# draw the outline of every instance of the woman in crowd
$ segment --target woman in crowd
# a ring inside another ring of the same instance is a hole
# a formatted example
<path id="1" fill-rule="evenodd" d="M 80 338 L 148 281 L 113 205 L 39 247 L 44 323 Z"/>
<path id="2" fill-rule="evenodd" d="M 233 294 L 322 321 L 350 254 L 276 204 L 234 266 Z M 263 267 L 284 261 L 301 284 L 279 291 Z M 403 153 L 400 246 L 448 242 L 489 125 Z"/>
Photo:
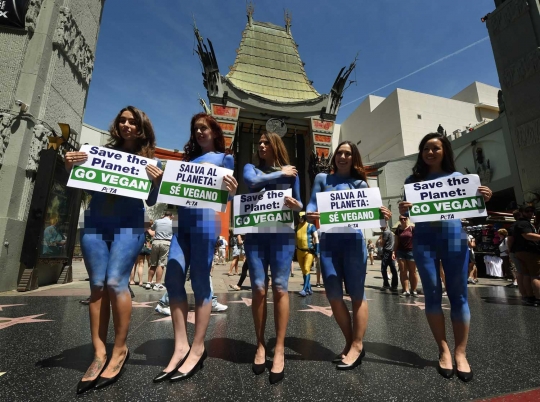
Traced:
<path id="1" fill-rule="evenodd" d="M 451 378 L 454 372 L 452 357 L 446 338 L 445 321 L 441 306 L 442 294 L 439 266 L 441 261 L 446 277 L 446 289 L 451 305 L 451 317 L 455 342 L 454 359 L 458 377 L 465 382 L 469 381 L 474 377 L 466 356 L 466 349 L 469 330 L 470 314 L 467 297 L 468 249 L 466 232 L 462 228 L 460 220 L 446 220 L 444 221 L 423 222 L 416 224 L 413 242 L 413 255 L 420 275 L 425 296 L 425 310 L 427 319 L 439 350 L 438 371 L 445 378 Z M 405 184 L 462 175 L 455 168 L 453 153 L 450 143 L 446 136 L 438 133 L 426 134 L 420 143 L 418 157 L 411 176 L 406 179 Z M 483 196 L 485 201 L 489 201 L 492 194 L 491 190 L 483 185 L 477 189 Z M 407 214 L 412 203 L 404 201 L 399 204 L 400 215 Z"/>
<path id="2" fill-rule="evenodd" d="M 370 265 L 374 265 L 374 258 L 373 253 L 374 255 L 375 245 L 372 243 L 374 242 L 370 239 L 369 238 L 367 245 L 368 256 L 370 261 Z"/>
<path id="3" fill-rule="evenodd" d="M 418 297 L 417 289 L 418 279 L 416 272 L 416 266 L 413 255 L 413 242 L 414 228 L 410 223 L 408 217 L 401 215 L 399 218 L 400 223 L 395 232 L 395 243 L 394 248 L 398 262 L 400 274 L 400 279 L 403 290 L 400 297 L 410 297 L 408 296 Z"/>
<path id="4" fill-rule="evenodd" d="M 219 219 L 216 212 L 210 209 L 198 209 L 178 207 L 178 221 L 182 223 L 178 228 L 171 241 L 165 282 L 169 298 L 174 331 L 175 350 L 167 367 L 154 378 L 154 383 L 169 380 L 173 382 L 184 380 L 192 376 L 203 367 L 203 363 L 207 355 L 204 342 L 212 308 L 211 297 L 210 273 L 216 240 L 220 231 Z M 225 143 L 222 129 L 213 117 L 204 113 L 193 115 L 190 125 L 190 139 L 184 147 L 184 162 L 207 164 L 233 169 L 234 165 L 233 156 L 225 154 Z M 195 299 L 195 330 L 193 342 L 190 349 L 187 334 L 188 303 L 185 287 L 186 273 L 189 266 L 191 281 Z M 236 193 L 237 183 L 233 176 L 225 175 L 224 181 L 229 192 L 229 200 Z"/>
<path id="5" fill-rule="evenodd" d="M 333 231 L 326 233 L 322 233 L 320 241 L 321 268 L 327 296 L 336 320 L 345 338 L 345 349 L 333 360 L 338 370 L 349 370 L 358 366 L 365 354 L 363 339 L 367 327 L 368 315 L 368 307 L 364 292 L 364 288 L 367 266 L 366 247 L 362 231 L 349 228 L 344 228 L 348 230 Z M 328 174 L 323 173 L 316 175 L 309 204 L 306 209 L 308 220 L 313 222 L 319 218 L 316 195 L 321 192 L 367 188 L 367 180 L 360 154 L 355 144 L 348 141 L 340 143 L 330 162 L 334 173 Z M 353 307 L 352 320 L 348 308 L 343 299 L 343 280 L 351 298 Z M 381 213 L 387 221 L 392 213 L 385 207 L 381 207 Z"/>
<path id="6" fill-rule="evenodd" d="M 231 246 L 233 251 L 232 254 L 232 259 L 229 270 L 228 276 L 233 276 L 233 269 L 235 270 L 234 275 L 238 275 L 238 263 L 240 258 L 243 253 L 243 241 L 240 235 L 234 235 L 230 229 L 230 248 Z"/>
<path id="7" fill-rule="evenodd" d="M 130 272 L 145 241 L 144 228 L 144 204 L 142 200 L 98 192 L 94 192 L 85 216 L 84 227 L 81 231 L 81 249 L 90 280 L 91 293 L 89 307 L 91 333 L 94 350 L 94 360 L 78 384 L 77 393 L 83 393 L 94 387 L 102 388 L 117 381 L 129 356 L 126 340 L 130 323 L 132 306 L 130 294 L 128 289 Z M 120 151 L 152 159 L 155 151 L 155 136 L 151 122 L 144 112 L 132 106 L 128 106 L 120 111 L 112 123 L 110 130 L 111 139 L 107 147 Z M 149 177 L 154 183 L 147 202 L 150 206 L 155 204 L 162 172 L 159 167 L 147 165 L 146 170 Z M 88 156 L 85 152 L 67 152 L 65 158 L 65 167 L 69 171 L 77 164 L 87 160 Z M 106 341 L 111 308 L 112 310 L 115 335 L 114 346 L 107 365 Z"/>
<path id="8" fill-rule="evenodd" d="M 266 353 L 266 347 L 264 334 L 267 314 L 268 265 L 270 265 L 274 303 L 274 313 L 276 336 L 276 343 L 272 368 L 269 377 L 270 383 L 274 384 L 284 379 L 285 337 L 289 316 L 288 280 L 296 241 L 292 229 L 290 233 L 267 233 L 247 234 L 245 238 L 245 249 L 249 268 L 252 290 L 252 310 L 257 341 L 257 349 L 252 369 L 257 376 L 265 371 Z M 266 133 L 260 137 L 258 149 L 258 165 L 246 164 L 243 173 L 243 179 L 251 192 L 292 189 L 292 197 L 285 197 L 284 205 L 293 210 L 298 211 L 302 209 L 300 197 L 298 172 L 295 167 L 290 165 L 288 156 L 284 143 L 276 133 Z"/>
<path id="9" fill-rule="evenodd" d="M 151 255 L 153 237 L 147 229 L 145 232 L 145 241 L 138 256 L 135 264 L 132 269 L 130 277 L 130 285 L 135 285 L 134 279 L 136 271 L 138 275 L 139 280 L 138 285 L 142 287 L 143 285 L 143 276 L 144 264 L 146 260 L 149 268 L 150 266 L 150 253 Z M 153 224 L 153 220 L 150 220 L 149 225 L 152 226 Z"/>

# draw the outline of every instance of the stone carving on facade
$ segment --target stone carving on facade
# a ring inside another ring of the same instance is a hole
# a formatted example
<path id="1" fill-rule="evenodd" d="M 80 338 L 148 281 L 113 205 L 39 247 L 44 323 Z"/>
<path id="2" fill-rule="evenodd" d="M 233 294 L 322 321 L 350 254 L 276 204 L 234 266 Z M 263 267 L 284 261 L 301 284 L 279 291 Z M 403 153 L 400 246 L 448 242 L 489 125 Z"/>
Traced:
<path id="1" fill-rule="evenodd" d="M 487 25 L 488 29 L 492 35 L 497 35 L 501 32 L 528 10 L 528 5 L 527 0 L 512 0 L 510 1 L 506 1 L 506 5 L 502 6 L 500 10 L 497 9 L 495 12 L 491 13 L 487 21 Z"/>
<path id="2" fill-rule="evenodd" d="M 330 92 L 330 96 L 326 112 L 333 115 L 337 115 L 340 104 L 343 97 L 343 94 L 348 87 L 355 81 L 351 80 L 347 83 L 348 79 L 351 74 L 355 69 L 358 56 L 357 54 L 354 60 L 349 66 L 348 68 L 344 67 L 339 71 L 338 75 L 335 80 Z"/>
<path id="3" fill-rule="evenodd" d="M 540 119 L 537 119 L 530 122 L 524 124 L 516 128 L 516 135 L 517 143 L 519 148 L 526 148 L 536 144 L 540 143 Z"/>
<path id="4" fill-rule="evenodd" d="M 11 125 L 13 120 L 13 116 L 7 113 L 0 113 L 0 166 L 4 165 L 3 164 L 5 152 L 8 146 L 10 140 L 11 132 Z"/>
<path id="5" fill-rule="evenodd" d="M 25 26 L 26 30 L 30 32 L 34 32 L 37 24 L 37 20 L 42 6 L 43 0 L 29 0 L 28 7 L 25 18 Z"/>
<path id="6" fill-rule="evenodd" d="M 508 67 L 502 72 L 501 82 L 504 87 L 508 89 L 529 78 L 540 71 L 540 48 L 536 48 L 536 49 Z"/>
<path id="7" fill-rule="evenodd" d="M 36 173 L 39 165 L 39 156 L 40 152 L 46 144 L 50 135 L 52 135 L 52 132 L 40 124 L 39 124 L 34 127 L 32 135 L 32 141 L 30 147 L 26 171 Z"/>
<path id="8" fill-rule="evenodd" d="M 80 79 L 88 86 L 91 80 L 94 64 L 94 55 L 92 50 L 85 39 L 77 25 L 68 7 L 61 7 L 57 27 L 54 34 L 53 43 L 57 48 L 66 58 L 77 74 Z"/>
<path id="9" fill-rule="evenodd" d="M 316 175 L 320 173 L 324 173 L 328 174 L 331 173 L 332 168 L 331 163 L 332 155 L 331 151 L 326 158 L 324 154 L 320 155 L 313 150 L 309 160 L 308 171 L 312 186 Z"/>

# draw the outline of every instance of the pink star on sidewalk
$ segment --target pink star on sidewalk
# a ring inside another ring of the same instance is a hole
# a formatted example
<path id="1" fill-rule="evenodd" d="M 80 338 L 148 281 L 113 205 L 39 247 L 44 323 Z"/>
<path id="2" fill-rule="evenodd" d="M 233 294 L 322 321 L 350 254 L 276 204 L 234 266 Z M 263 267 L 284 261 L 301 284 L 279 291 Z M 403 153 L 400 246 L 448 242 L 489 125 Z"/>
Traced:
<path id="1" fill-rule="evenodd" d="M 350 296 L 343 296 L 343 299 L 346 300 L 353 302 L 352 301 L 352 300 Z M 371 301 L 374 299 L 366 299 L 366 301 Z"/>
<path id="2" fill-rule="evenodd" d="M 309 305 L 307 306 L 311 308 L 309 309 L 303 310 L 299 310 L 297 311 L 304 312 L 319 312 L 329 317 L 331 317 L 333 314 L 331 308 L 332 307 L 324 307 Z"/>
<path id="3" fill-rule="evenodd" d="M 12 304 L 10 305 L 0 305 L 0 311 L 3 311 L 3 308 L 6 307 L 21 306 L 26 305 L 24 304 Z"/>
<path id="4" fill-rule="evenodd" d="M 15 318 L 0 317 L 0 320 L 4 321 L 8 321 L 6 322 L 0 322 L 0 330 L 1 330 L 14 325 L 26 323 L 35 323 L 40 322 L 53 321 L 54 320 L 49 320 L 37 319 L 35 318 L 46 314 L 44 313 L 45 314 L 40 314 Z"/>
<path id="5" fill-rule="evenodd" d="M 156 302 L 138 302 L 132 301 L 132 307 L 135 308 L 152 308 L 154 303 Z"/>

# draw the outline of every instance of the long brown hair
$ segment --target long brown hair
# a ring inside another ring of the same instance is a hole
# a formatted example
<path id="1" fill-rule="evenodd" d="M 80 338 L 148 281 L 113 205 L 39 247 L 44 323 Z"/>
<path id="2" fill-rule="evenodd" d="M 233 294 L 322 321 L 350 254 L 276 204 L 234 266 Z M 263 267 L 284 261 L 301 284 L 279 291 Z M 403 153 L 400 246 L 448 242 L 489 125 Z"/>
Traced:
<path id="1" fill-rule="evenodd" d="M 283 141 L 280 136 L 272 132 L 268 132 L 261 135 L 261 137 L 264 135 L 270 143 L 274 154 L 275 162 L 279 167 L 283 166 L 290 165 L 289 156 Z M 256 157 L 259 166 L 263 166 L 265 162 L 259 158 L 259 153 L 257 150 Z"/>
<path id="2" fill-rule="evenodd" d="M 110 126 L 109 131 L 111 137 L 106 146 L 117 149 L 123 146 L 124 142 L 119 129 L 119 121 L 123 112 L 130 111 L 134 118 L 138 131 L 136 136 L 138 140 L 136 145 L 135 154 L 148 158 L 154 158 L 156 143 L 154 130 L 150 120 L 146 114 L 141 110 L 133 106 L 127 106 L 120 111 Z"/>
<path id="3" fill-rule="evenodd" d="M 198 113 L 193 116 L 190 123 L 190 138 L 184 147 L 184 155 L 183 160 L 187 162 L 192 160 L 201 155 L 202 155 L 202 149 L 198 143 L 196 137 L 195 123 L 200 119 L 204 119 L 205 123 L 211 130 L 214 135 L 215 133 L 214 143 L 215 151 L 221 153 L 225 153 L 225 142 L 222 129 L 214 117 L 205 113 Z"/>
<path id="4" fill-rule="evenodd" d="M 352 157 L 352 163 L 350 173 L 351 176 L 357 179 L 360 179 L 367 183 L 367 178 L 365 170 L 360 153 L 356 145 L 349 141 L 342 141 L 337 147 L 335 152 L 332 157 L 331 162 L 333 173 L 337 173 L 337 168 L 336 157 L 339 150 L 341 146 L 345 145 L 349 145 L 351 149 Z"/>
<path id="5" fill-rule="evenodd" d="M 451 144 L 447 137 L 443 134 L 437 132 L 435 133 L 430 133 L 424 136 L 419 145 L 419 152 L 416 163 L 413 168 L 413 176 L 416 181 L 421 181 L 425 179 L 429 173 L 429 168 L 423 158 L 423 150 L 427 142 L 432 139 L 436 139 L 441 142 L 443 150 L 443 158 L 441 168 L 444 172 L 451 173 L 456 171 L 453 152 Z"/>

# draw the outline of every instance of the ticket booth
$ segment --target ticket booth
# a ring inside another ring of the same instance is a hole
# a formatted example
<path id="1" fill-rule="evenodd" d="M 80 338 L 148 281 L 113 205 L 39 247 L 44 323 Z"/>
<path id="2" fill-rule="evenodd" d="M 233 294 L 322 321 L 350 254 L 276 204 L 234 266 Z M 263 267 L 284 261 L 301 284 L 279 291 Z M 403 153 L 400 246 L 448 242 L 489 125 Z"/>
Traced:
<path id="1" fill-rule="evenodd" d="M 62 136 L 54 135 L 49 137 L 48 148 L 41 151 L 39 165 L 36 173 L 35 184 L 28 216 L 20 260 L 21 264 L 21 271 L 17 291 L 26 291 L 35 289 L 41 285 L 56 283 L 66 283 L 72 281 L 72 261 L 80 209 L 82 190 L 67 187 L 68 173 L 64 166 L 64 156 L 67 151 L 79 149 L 79 145 L 76 141 L 77 135 L 67 124 L 60 124 Z"/>

